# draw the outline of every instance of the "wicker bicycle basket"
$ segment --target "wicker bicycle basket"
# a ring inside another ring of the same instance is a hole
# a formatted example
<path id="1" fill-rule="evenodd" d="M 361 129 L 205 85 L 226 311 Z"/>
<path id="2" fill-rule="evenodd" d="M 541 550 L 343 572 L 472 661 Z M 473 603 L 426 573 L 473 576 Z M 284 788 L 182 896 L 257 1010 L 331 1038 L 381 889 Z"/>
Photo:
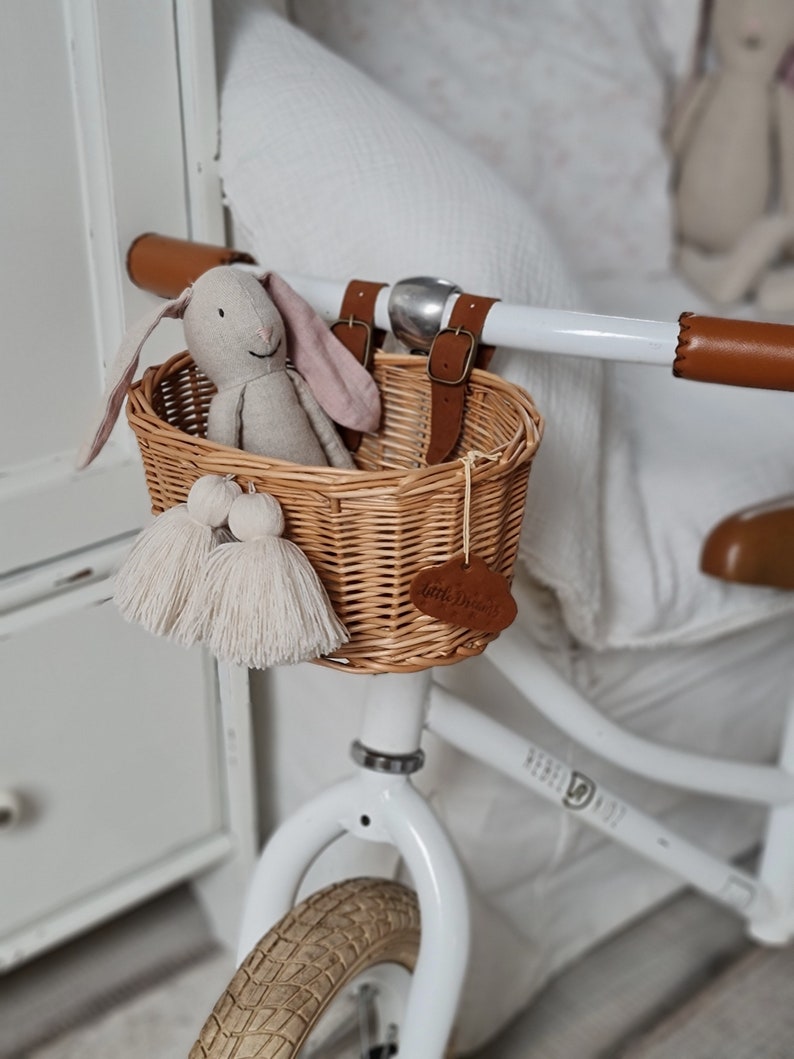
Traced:
<path id="1" fill-rule="evenodd" d="M 285 511 L 285 536 L 301 547 L 317 571 L 350 638 L 336 657 L 317 660 L 324 664 L 364 673 L 411 671 L 452 663 L 480 653 L 496 635 L 459 627 L 420 612 L 409 599 L 410 584 L 417 571 L 462 554 L 466 470 L 460 458 L 471 452 L 498 454 L 497 461 L 474 460 L 471 474 L 470 535 L 471 551 L 510 581 L 516 557 L 529 472 L 542 432 L 542 420 L 525 391 L 488 372 L 474 370 L 467 385 L 463 432 L 449 461 L 429 468 L 422 461 L 430 429 L 430 389 L 424 357 L 377 353 L 373 372 L 381 392 L 383 415 L 379 433 L 365 436 L 355 456 L 358 469 L 313 468 L 259 456 L 209 442 L 204 435 L 213 385 L 198 370 L 187 352 L 148 370 L 129 392 L 127 417 L 138 439 L 154 514 L 184 501 L 193 481 L 205 474 L 233 474 L 244 490 L 249 484 L 276 497 Z"/>

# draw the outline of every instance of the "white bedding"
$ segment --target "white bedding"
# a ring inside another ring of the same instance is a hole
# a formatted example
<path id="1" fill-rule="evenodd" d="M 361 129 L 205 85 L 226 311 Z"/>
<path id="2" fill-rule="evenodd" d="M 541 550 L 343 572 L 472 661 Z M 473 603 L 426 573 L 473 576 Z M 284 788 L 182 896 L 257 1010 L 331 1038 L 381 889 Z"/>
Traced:
<path id="1" fill-rule="evenodd" d="M 390 93 L 254 0 L 218 0 L 221 71 L 221 173 L 237 236 L 270 269 L 347 279 L 354 275 L 390 282 L 414 274 L 438 274 L 455 280 L 466 289 L 527 305 L 590 308 L 589 290 L 599 284 L 601 310 L 618 312 L 623 284 L 659 287 L 666 250 L 644 263 L 629 259 L 622 277 L 614 271 L 625 238 L 613 227 L 593 229 L 592 205 L 584 210 L 570 191 L 575 173 L 592 198 L 611 193 L 627 205 L 627 188 L 598 173 L 575 151 L 579 125 L 567 126 L 543 94 L 534 121 L 557 117 L 555 151 L 567 153 L 566 175 L 554 204 L 569 217 L 562 232 L 555 212 L 518 194 L 493 169 Z M 736 508 L 788 492 L 794 473 L 794 423 L 788 396 L 677 384 L 658 370 L 638 376 L 630 369 L 605 370 L 597 363 L 500 349 L 493 367 L 530 390 L 549 424 L 533 473 L 520 554 L 535 578 L 554 588 L 573 636 L 597 648 L 694 642 L 789 611 L 794 597 L 718 584 L 697 574 L 699 543 L 714 521 Z M 603 108 L 590 114 L 610 126 L 620 118 L 623 156 L 618 166 L 641 192 L 626 216 L 643 224 L 643 242 L 668 244 L 654 204 L 669 177 L 659 149 L 631 148 L 662 96 L 657 52 L 638 50 L 646 7 L 625 6 L 626 31 L 605 25 L 595 0 L 565 0 L 558 17 L 570 20 L 577 5 L 589 13 L 582 25 L 598 25 L 587 68 L 576 81 L 579 94 L 600 89 Z M 605 275 L 594 274 L 590 244 L 599 239 L 612 262 Z M 674 319 L 693 299 L 674 304 L 659 298 L 648 314 Z M 626 74 L 616 59 L 631 33 L 636 53 Z M 580 232 L 580 256 L 567 263 L 560 247 Z M 585 45 L 564 39 L 560 46 L 568 63 Z M 545 9 L 541 26 L 551 41 L 555 21 Z M 640 68 L 651 87 L 637 105 Z M 449 27 L 437 14 L 429 30 Z M 436 76 L 443 80 L 445 67 L 439 58 Z M 654 181 L 640 179 L 650 165 Z M 608 279 L 614 298 L 604 299 Z M 596 44 L 607 50 L 597 62 Z"/>
<path id="2" fill-rule="evenodd" d="M 299 274 L 392 281 L 414 275 L 440 275 L 454 280 L 467 290 L 521 303 L 572 308 L 581 301 L 572 277 L 534 210 L 483 163 L 362 74 L 252 0 L 224 0 L 219 7 L 230 19 L 220 33 L 222 63 L 220 168 L 237 235 L 266 266 Z M 594 362 L 532 357 L 531 392 L 551 425 L 532 473 L 536 502 L 529 508 L 522 548 L 538 574 L 555 585 L 569 609 L 591 624 L 602 591 L 599 552 L 602 367 Z M 523 353 L 516 361 L 517 373 L 526 371 Z M 577 528 L 581 524 L 595 529 L 584 536 Z"/>
<path id="3" fill-rule="evenodd" d="M 532 593 L 537 605 L 520 617 L 578 686 L 633 729 L 686 747 L 762 760 L 772 753 L 793 665 L 790 650 L 794 596 L 709 582 L 697 570 L 697 551 L 708 525 L 737 506 L 787 491 L 794 476 L 793 397 L 684 385 L 653 369 L 616 368 L 501 351 L 494 366 L 528 385 L 549 424 L 533 473 L 522 555 L 533 576 L 551 589 Z M 436 126 L 447 111 L 423 116 L 252 0 L 220 0 L 218 36 L 222 79 L 222 173 L 236 234 L 266 267 L 299 273 L 390 281 L 419 273 L 444 275 L 479 293 L 537 305 L 561 305 L 670 318 L 695 303 L 663 273 L 668 261 L 667 220 L 658 192 L 668 173 L 644 170 L 651 209 L 619 192 L 614 224 L 599 223 L 598 203 L 575 215 L 576 141 L 556 145 L 570 152 L 564 182 L 541 168 L 545 213 Z M 431 741 L 429 765 L 420 778 L 464 855 L 476 892 L 476 952 L 463 1010 L 461 1044 L 473 1048 L 499 1029 L 556 969 L 670 890 L 675 883 L 494 774 Z M 310 666 L 254 675 L 265 811 L 274 822 L 323 784 L 348 772 L 347 750 L 365 682 Z M 623 146 L 650 105 L 647 97 L 632 109 L 625 85 L 637 91 L 651 78 L 649 99 L 662 100 L 663 50 L 645 46 L 655 4 L 620 2 L 629 23 L 617 34 L 604 24 L 601 0 L 567 0 L 563 5 L 542 5 L 549 48 L 556 44 L 548 26 L 582 8 L 601 29 L 592 40 L 620 49 L 630 38 L 638 47 L 626 69 L 560 37 L 567 59 L 587 63 L 578 82 L 609 96 L 611 73 L 628 75 L 620 101 Z M 624 795 L 674 820 L 721 852 L 743 851 L 758 833 L 758 812 L 673 793 L 599 766 L 583 753 L 575 760 Z M 464 681 L 468 697 L 481 697 L 499 718 L 566 759 L 573 759 L 570 744 L 497 681 L 486 657 L 443 672 L 444 681 Z M 353 871 L 393 869 L 391 853 L 349 841 L 325 856 L 306 885 Z M 616 191 L 580 161 L 579 186 L 593 195 Z M 427 4 L 446 23 L 460 7 L 470 19 L 485 5 Z M 462 59 L 448 50 L 434 55 L 438 78 Z M 395 52 L 392 72 L 411 83 L 405 48 Z M 648 224 L 639 240 L 624 227 L 628 216 Z M 528 7 L 495 3 L 505 16 L 519 17 Z M 637 163 L 661 165 L 657 143 Z M 632 252 L 633 273 L 616 273 Z M 366 50 L 367 37 L 341 35 Z M 581 125 L 557 125 L 563 139 Z M 589 244 L 577 259 L 576 234 Z M 299 0 L 297 12 L 324 7 Z M 441 83 L 429 103 L 446 100 Z M 632 157 L 619 161 L 622 180 Z M 607 101 L 602 117 L 616 123 Z M 549 218 L 566 230 L 546 230 Z"/>
<path id="4" fill-rule="evenodd" d="M 647 646 L 700 642 L 792 611 L 793 593 L 726 583 L 707 577 L 699 571 L 699 555 L 707 532 L 727 514 L 772 497 L 791 494 L 794 477 L 794 395 L 785 392 L 759 391 L 682 382 L 666 371 L 612 364 L 606 372 L 604 500 L 607 510 L 620 511 L 621 518 L 603 518 L 604 599 L 597 642 L 610 646 Z M 715 307 L 706 303 L 673 274 L 646 280 L 589 282 L 588 295 L 597 310 L 615 313 L 674 320 L 683 309 L 715 314 Z M 755 316 L 752 304 L 733 307 L 733 314 Z"/>
<path id="5" fill-rule="evenodd" d="M 675 889 L 677 881 L 499 775 L 428 737 L 428 764 L 416 779 L 445 823 L 466 864 L 472 886 L 475 948 L 461 1016 L 459 1045 L 471 1049 L 481 1045 L 525 1005 L 554 972 Z M 701 646 L 596 652 L 562 644 L 557 609 L 540 593 L 537 609 L 527 616 L 535 633 L 553 644 L 552 657 L 599 706 L 638 733 L 686 748 L 740 755 L 749 760 L 767 760 L 774 753 L 782 706 L 794 675 L 791 647 L 794 619 L 769 622 Z M 269 818 L 279 820 L 327 783 L 350 773 L 348 747 L 361 707 L 366 681 L 308 665 L 255 675 L 259 741 Z M 527 707 L 488 663 L 487 655 L 441 672 L 441 680 L 462 688 L 469 699 L 485 701 L 496 718 L 675 826 L 716 853 L 731 855 L 750 849 L 761 834 L 762 814 L 753 807 L 682 794 L 619 771 L 574 748 L 553 726 Z M 347 840 L 325 853 L 305 883 L 306 891 L 352 873 L 392 873 L 398 869 L 392 851 Z"/>

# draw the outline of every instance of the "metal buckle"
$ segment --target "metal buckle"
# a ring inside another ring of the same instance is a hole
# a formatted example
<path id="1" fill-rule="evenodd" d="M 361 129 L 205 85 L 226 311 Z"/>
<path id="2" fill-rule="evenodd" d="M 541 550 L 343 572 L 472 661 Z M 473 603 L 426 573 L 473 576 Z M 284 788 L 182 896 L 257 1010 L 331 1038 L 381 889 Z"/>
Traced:
<path id="1" fill-rule="evenodd" d="M 478 348 L 478 339 L 471 331 L 459 325 L 458 327 L 447 327 L 440 330 L 432 341 L 428 355 L 427 372 L 431 382 L 451 386 L 457 386 L 467 381 L 475 364 Z M 449 333 L 457 335 L 464 335 L 469 341 L 469 346 L 459 378 L 452 380 L 441 378 L 435 375 L 431 369 L 432 359 L 436 343 L 441 336 Z"/>
<path id="2" fill-rule="evenodd" d="M 365 329 L 366 339 L 362 361 L 362 365 L 365 369 L 369 370 L 373 357 L 373 326 L 365 321 L 357 319 L 352 315 L 348 318 L 339 317 L 331 326 L 331 330 L 334 334 L 337 326 L 360 327 Z"/>

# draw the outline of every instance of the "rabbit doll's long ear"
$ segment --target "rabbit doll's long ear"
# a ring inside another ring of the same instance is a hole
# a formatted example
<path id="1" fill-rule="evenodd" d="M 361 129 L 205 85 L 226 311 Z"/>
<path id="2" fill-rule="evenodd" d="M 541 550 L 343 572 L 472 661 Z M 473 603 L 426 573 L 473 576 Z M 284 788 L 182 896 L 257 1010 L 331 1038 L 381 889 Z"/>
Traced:
<path id="1" fill-rule="evenodd" d="M 370 432 L 377 430 L 381 414 L 380 399 L 376 383 L 370 374 L 331 332 L 311 306 L 276 273 L 267 273 L 258 278 L 284 320 L 288 355 L 296 369 L 305 379 L 320 405 L 336 423 L 359 431 Z"/>
<path id="2" fill-rule="evenodd" d="M 78 454 L 76 466 L 78 470 L 84 469 L 96 458 L 107 440 L 116 422 L 128 389 L 136 374 L 142 347 L 163 318 L 181 318 L 190 300 L 193 288 L 187 288 L 177 298 L 159 305 L 155 312 L 144 317 L 129 328 L 122 341 L 107 380 L 104 400 L 94 426 Z"/>

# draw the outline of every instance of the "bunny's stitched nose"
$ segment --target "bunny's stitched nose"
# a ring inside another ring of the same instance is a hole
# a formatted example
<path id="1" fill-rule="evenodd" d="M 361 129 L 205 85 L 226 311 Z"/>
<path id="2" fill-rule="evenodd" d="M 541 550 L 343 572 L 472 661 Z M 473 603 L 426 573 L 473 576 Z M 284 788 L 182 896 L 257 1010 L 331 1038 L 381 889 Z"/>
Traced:
<path id="1" fill-rule="evenodd" d="M 760 47 L 763 42 L 763 25 L 761 21 L 758 17 L 752 16 L 747 19 L 744 28 L 743 44 L 752 49 Z"/>
<path id="2" fill-rule="evenodd" d="M 274 329 L 273 326 L 268 327 L 264 327 L 257 329 L 256 334 L 264 343 L 265 352 L 259 354 L 253 350 L 248 350 L 249 354 L 261 360 L 269 358 L 275 355 L 280 347 L 280 341 L 277 342 L 274 348 L 272 348 L 272 342 Z"/>

